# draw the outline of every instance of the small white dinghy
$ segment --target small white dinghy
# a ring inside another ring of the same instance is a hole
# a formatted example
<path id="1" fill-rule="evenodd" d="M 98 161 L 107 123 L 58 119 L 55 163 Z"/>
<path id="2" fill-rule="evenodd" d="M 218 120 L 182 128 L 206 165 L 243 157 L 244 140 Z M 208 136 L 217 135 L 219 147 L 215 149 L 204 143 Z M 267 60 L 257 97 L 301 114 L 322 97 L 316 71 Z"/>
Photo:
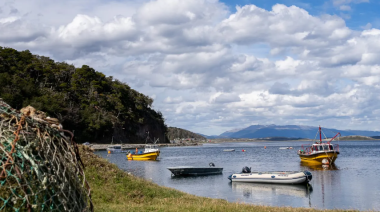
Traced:
<path id="1" fill-rule="evenodd" d="M 231 152 L 236 150 L 234 149 L 225 149 L 222 151 L 227 152 Z"/>
<path id="2" fill-rule="evenodd" d="M 278 149 L 293 149 L 293 147 L 281 147 Z"/>
<path id="3" fill-rule="evenodd" d="M 246 167 L 244 167 L 242 173 L 237 174 L 233 174 L 228 177 L 232 182 L 244 182 L 261 183 L 265 183 L 288 184 L 305 184 L 312 180 L 312 174 L 308 171 L 281 171 L 259 172 L 251 172 L 250 168 Z"/>

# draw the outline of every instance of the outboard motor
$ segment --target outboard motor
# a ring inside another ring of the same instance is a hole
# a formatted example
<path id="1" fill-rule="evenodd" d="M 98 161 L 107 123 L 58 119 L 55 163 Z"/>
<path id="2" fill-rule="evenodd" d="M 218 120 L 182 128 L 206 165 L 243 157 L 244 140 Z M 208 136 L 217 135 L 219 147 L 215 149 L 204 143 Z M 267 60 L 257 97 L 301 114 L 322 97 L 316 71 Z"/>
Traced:
<path id="1" fill-rule="evenodd" d="M 309 183 L 312 179 L 312 175 L 311 172 L 307 171 L 304 171 L 305 176 L 306 175 L 308 181 Z"/>
<path id="2" fill-rule="evenodd" d="M 210 167 L 215 167 L 215 164 L 211 162 L 209 164 Z"/>
<path id="3" fill-rule="evenodd" d="M 231 175 L 227 177 L 229 178 L 228 179 L 232 181 L 232 175 Z"/>
<path id="4" fill-rule="evenodd" d="M 243 166 L 242 173 L 251 173 L 251 168 L 250 168 L 246 166 L 244 168 Z"/>

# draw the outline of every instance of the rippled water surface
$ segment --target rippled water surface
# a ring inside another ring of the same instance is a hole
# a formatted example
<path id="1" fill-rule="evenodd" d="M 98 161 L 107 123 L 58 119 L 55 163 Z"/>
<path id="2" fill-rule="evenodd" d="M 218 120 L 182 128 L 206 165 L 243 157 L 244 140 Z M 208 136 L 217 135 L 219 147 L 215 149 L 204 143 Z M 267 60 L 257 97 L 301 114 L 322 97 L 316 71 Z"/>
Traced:
<path id="1" fill-rule="evenodd" d="M 195 195 L 216 198 L 225 199 L 231 202 L 243 202 L 263 205 L 276 206 L 308 207 L 323 209 L 337 209 L 380 210 L 380 184 L 379 180 L 380 174 L 380 141 L 340 141 L 340 154 L 334 166 L 325 169 L 320 166 L 312 167 L 302 165 L 296 152 L 304 142 L 295 141 L 289 142 L 275 142 L 257 142 L 235 143 L 206 144 L 194 147 L 171 147 L 161 148 L 160 161 L 127 161 L 125 154 L 118 154 L 108 155 L 104 150 L 96 153 L 101 156 L 116 164 L 122 169 L 161 185 L 174 188 Z M 230 174 L 240 172 L 243 166 L 252 167 L 252 171 L 287 171 L 310 170 L 313 176 L 310 186 L 242 183 L 231 183 L 227 178 Z M 218 167 L 223 167 L 223 174 L 210 176 L 188 177 L 172 177 L 167 167 L 180 166 L 207 166 L 211 161 Z M 223 149 L 235 149 L 235 152 L 223 152 Z M 279 147 L 292 147 L 295 149 L 279 149 Z"/>

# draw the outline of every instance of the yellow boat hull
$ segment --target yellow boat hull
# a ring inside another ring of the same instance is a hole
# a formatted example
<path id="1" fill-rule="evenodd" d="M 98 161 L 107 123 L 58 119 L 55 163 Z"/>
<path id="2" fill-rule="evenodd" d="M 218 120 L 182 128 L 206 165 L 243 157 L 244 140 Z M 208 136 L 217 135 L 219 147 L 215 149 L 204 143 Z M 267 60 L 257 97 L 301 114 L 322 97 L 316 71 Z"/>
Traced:
<path id="1" fill-rule="evenodd" d="M 128 154 L 127 157 L 128 160 L 136 160 L 141 161 L 152 160 L 156 160 L 159 155 L 160 152 L 159 151 L 157 152 L 146 153 L 138 154 Z"/>
<path id="2" fill-rule="evenodd" d="M 324 159 L 328 159 L 330 164 L 333 164 L 337 158 L 339 153 L 340 152 L 327 152 L 329 153 L 324 152 L 323 153 L 305 154 L 299 154 L 299 156 L 301 160 L 302 163 L 317 164 L 322 164 L 322 160 Z"/>

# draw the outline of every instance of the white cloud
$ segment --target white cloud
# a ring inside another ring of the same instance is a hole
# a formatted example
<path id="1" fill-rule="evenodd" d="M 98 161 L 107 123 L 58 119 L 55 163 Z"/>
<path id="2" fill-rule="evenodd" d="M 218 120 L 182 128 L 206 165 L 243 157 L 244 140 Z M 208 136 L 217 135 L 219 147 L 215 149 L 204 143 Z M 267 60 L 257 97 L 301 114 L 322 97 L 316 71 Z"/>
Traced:
<path id="1" fill-rule="evenodd" d="M 164 103 L 175 104 L 181 103 L 183 100 L 184 99 L 180 96 L 181 97 L 175 97 L 173 98 L 169 97 L 165 98 Z"/>
<path id="2" fill-rule="evenodd" d="M 372 28 L 372 24 L 371 23 L 367 23 L 366 25 L 361 27 L 362 29 L 367 30 Z"/>
<path id="3" fill-rule="evenodd" d="M 86 63 L 98 70 L 122 80 L 140 92 L 155 98 L 154 109 L 162 111 L 169 126 L 180 127 L 205 134 L 217 134 L 230 129 L 255 124 L 296 124 L 319 125 L 321 120 L 329 120 L 326 127 L 355 128 L 355 122 L 360 123 L 360 129 L 378 129 L 372 124 L 379 119 L 380 92 L 380 30 L 368 25 L 361 31 L 353 30 L 346 26 L 345 20 L 335 15 L 315 16 L 296 6 L 274 5 L 270 11 L 253 5 L 245 5 L 236 8 L 236 12 L 230 12 L 224 4 L 215 0 L 201 0 L 189 1 L 173 0 L 133 1 L 69 0 L 64 3 L 41 0 L 37 5 L 25 0 L 20 0 L 7 4 L 1 3 L 0 24 L 0 46 L 12 47 L 21 50 L 28 49 L 37 54 L 48 56 L 58 61 L 64 60 L 79 66 Z M 333 5 L 347 12 L 353 4 L 367 1 L 335 0 Z"/>
<path id="4" fill-rule="evenodd" d="M 47 30 L 38 26 L 34 23 L 30 23 L 22 19 L 22 17 L 14 16 L 9 16 L 11 17 L 0 18 L 0 41 L 7 43 L 20 42 L 27 43 L 36 41 L 47 36 Z"/>
<path id="5" fill-rule="evenodd" d="M 91 43 L 103 41 L 104 39 L 111 40 L 130 40 L 134 38 L 136 33 L 135 25 L 131 19 L 132 18 L 115 17 L 113 21 L 108 23 L 103 23 L 99 18 L 95 17 L 91 17 L 84 15 L 79 14 L 75 17 L 71 23 L 66 26 L 62 26 L 56 31 L 57 37 L 65 42 L 75 41 L 79 43 Z"/>
<path id="6" fill-rule="evenodd" d="M 168 0 L 162 0 L 158 1 L 151 1 L 145 4 L 140 8 L 135 16 L 138 21 L 150 26 L 169 25 L 192 25 L 201 23 L 206 24 L 215 21 L 225 15 L 226 11 L 226 7 L 222 4 L 216 1 L 192 0 L 194 1 Z"/>
<path id="7" fill-rule="evenodd" d="M 332 0 L 334 5 L 334 6 L 338 6 L 346 4 L 354 3 L 356 4 L 365 3 L 369 3 L 369 0 Z"/>
<path id="8" fill-rule="evenodd" d="M 212 100 L 213 103 L 224 103 L 239 102 L 241 100 L 239 96 L 235 94 L 229 93 L 218 93 L 217 96 L 213 97 Z"/>
<path id="9" fill-rule="evenodd" d="M 351 7 L 347 5 L 340 5 L 339 8 L 340 10 L 345 11 L 350 11 L 351 9 Z"/>

